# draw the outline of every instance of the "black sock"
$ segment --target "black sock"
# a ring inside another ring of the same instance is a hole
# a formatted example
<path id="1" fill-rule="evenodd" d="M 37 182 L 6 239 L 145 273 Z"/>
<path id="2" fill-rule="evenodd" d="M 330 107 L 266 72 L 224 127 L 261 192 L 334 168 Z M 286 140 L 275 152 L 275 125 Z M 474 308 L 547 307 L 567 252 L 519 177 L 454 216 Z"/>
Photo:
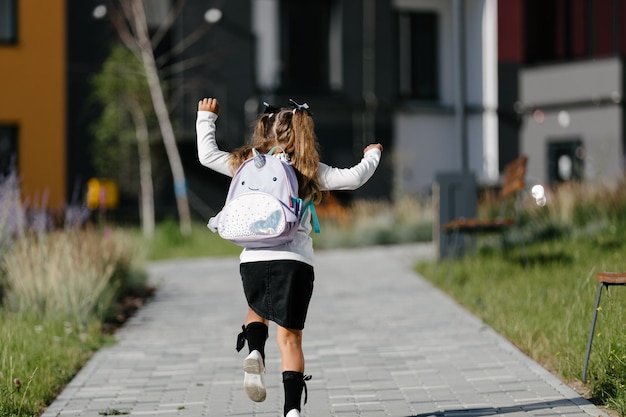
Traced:
<path id="1" fill-rule="evenodd" d="M 249 323 L 245 330 L 245 336 L 248 342 L 249 352 L 255 350 L 259 351 L 264 361 L 265 361 L 265 354 L 264 350 L 266 341 L 268 337 L 268 326 L 261 322 L 253 322 Z"/>
<path id="2" fill-rule="evenodd" d="M 285 392 L 284 415 L 286 415 L 291 409 L 297 409 L 299 413 L 301 410 L 301 398 L 304 385 L 304 376 L 302 373 L 293 371 L 286 371 L 282 373 L 283 377 L 284 391 Z"/>

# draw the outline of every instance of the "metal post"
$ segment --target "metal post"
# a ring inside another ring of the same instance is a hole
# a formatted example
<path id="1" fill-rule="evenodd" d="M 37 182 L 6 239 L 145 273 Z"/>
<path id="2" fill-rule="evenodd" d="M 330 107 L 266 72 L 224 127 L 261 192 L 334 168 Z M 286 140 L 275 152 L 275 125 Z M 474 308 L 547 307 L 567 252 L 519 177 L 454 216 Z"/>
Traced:
<path id="1" fill-rule="evenodd" d="M 456 56 L 457 60 L 456 71 L 456 81 L 457 88 L 455 100 L 455 108 L 457 136 L 461 151 L 461 167 L 463 172 L 469 172 L 468 142 L 467 133 L 466 96 L 466 69 L 465 24 L 465 0 L 454 0 L 455 9 L 453 14 L 454 18 L 454 32 L 456 40 Z"/>
<path id="2" fill-rule="evenodd" d="M 589 360 L 592 343 L 595 330 L 595 326 L 597 318 L 597 315 L 601 297 L 601 293 L 603 288 L 605 284 L 601 282 L 598 287 L 597 295 L 596 300 L 593 317 L 592 320 L 591 329 L 589 334 L 586 352 L 583 368 L 582 376 L 581 378 L 582 382 L 586 382 L 586 378 L 588 362 Z"/>

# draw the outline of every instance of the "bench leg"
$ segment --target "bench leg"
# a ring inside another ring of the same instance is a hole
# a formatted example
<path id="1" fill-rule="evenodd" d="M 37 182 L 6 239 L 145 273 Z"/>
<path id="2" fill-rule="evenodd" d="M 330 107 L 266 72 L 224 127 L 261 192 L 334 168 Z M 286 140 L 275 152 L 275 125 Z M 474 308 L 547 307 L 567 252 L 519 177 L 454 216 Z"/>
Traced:
<path id="1" fill-rule="evenodd" d="M 503 230 L 501 236 L 503 251 L 506 252 L 513 246 L 509 244 L 507 238 L 507 232 L 511 234 L 517 231 L 519 236 L 520 235 L 519 231 L 515 229 L 511 229 L 511 231 Z M 522 257 L 523 264 L 527 269 L 529 265 L 529 260 L 523 236 L 520 236 L 520 249 Z"/>
<path id="2" fill-rule="evenodd" d="M 583 366 L 582 377 L 582 382 L 586 382 L 587 368 L 593 339 L 597 317 L 598 310 L 600 302 L 602 290 L 605 284 L 601 282 L 598 287 L 596 299 L 590 331 L 588 339 L 586 353 Z"/>
<path id="3" fill-rule="evenodd" d="M 525 268 L 528 268 L 529 266 L 529 260 L 525 244 L 523 240 L 523 238 L 521 244 L 522 255 L 524 259 L 524 264 Z"/>
<path id="4" fill-rule="evenodd" d="M 457 252 L 459 245 L 460 234 L 458 229 L 456 229 L 452 232 L 447 232 L 447 251 L 446 255 L 448 259 L 447 260 L 447 268 L 446 277 L 449 282 L 452 275 L 452 265 L 458 256 Z"/>
<path id="5" fill-rule="evenodd" d="M 503 252 L 508 252 L 509 248 L 509 246 L 508 242 L 506 238 L 506 233 L 507 233 L 505 229 L 502 229 L 500 233 L 501 241 Z"/>

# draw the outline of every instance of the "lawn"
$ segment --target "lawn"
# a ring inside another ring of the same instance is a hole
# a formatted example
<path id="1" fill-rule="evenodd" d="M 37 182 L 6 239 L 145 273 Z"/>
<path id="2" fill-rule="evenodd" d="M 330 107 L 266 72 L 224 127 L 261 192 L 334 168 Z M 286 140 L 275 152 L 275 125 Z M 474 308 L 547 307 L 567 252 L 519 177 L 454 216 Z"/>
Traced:
<path id="1" fill-rule="evenodd" d="M 554 194 L 552 207 L 530 208 L 522 225 L 508 235 L 509 242 L 515 245 L 513 250 L 504 251 L 499 237 L 479 237 L 470 253 L 460 260 L 422 263 L 416 266 L 416 271 L 432 282 L 538 362 L 596 403 L 606 406 L 620 416 L 626 416 L 626 287 L 614 287 L 603 293 L 587 375 L 587 385 L 580 382 L 598 283 L 595 275 L 601 271 L 626 271 L 626 222 L 621 190 L 607 191 L 597 200 L 579 198 L 581 189 L 561 190 L 562 195 Z"/>

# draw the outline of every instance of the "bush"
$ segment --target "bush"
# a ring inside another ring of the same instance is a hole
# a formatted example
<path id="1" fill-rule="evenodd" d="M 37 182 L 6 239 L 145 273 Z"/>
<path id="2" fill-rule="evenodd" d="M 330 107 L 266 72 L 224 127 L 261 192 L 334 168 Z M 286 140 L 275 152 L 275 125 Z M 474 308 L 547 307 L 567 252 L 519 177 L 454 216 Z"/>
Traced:
<path id="1" fill-rule="evenodd" d="M 0 416 L 25 416 L 37 415 L 71 379 L 91 355 L 106 339 L 103 332 L 103 323 L 116 319 L 118 302 L 125 294 L 147 287 L 147 276 L 138 262 L 143 258 L 137 251 L 134 238 L 120 231 L 88 229 L 83 231 L 70 229 L 42 234 L 23 236 L 15 241 L 2 258 L 5 269 L 6 283 L 5 298 L 0 314 L 0 333 L 2 337 L 0 369 Z"/>
<path id="2" fill-rule="evenodd" d="M 359 200 L 347 206 L 339 206 L 334 200 L 330 198 L 330 209 L 323 203 L 318 211 L 321 225 L 321 234 L 312 236 L 316 247 L 322 249 L 337 247 L 349 247 L 396 244 L 415 242 L 426 242 L 432 240 L 433 216 L 433 209 L 430 199 L 420 199 L 406 197 L 395 202 L 383 201 Z"/>
<path id="3" fill-rule="evenodd" d="M 145 257 L 133 236 L 118 230 L 84 228 L 89 212 L 83 207 L 71 207 L 60 217 L 43 209 L 27 209 L 22 205 L 17 176 L 13 173 L 0 181 L 0 416 L 13 417 L 36 416 L 48 405 L 90 357 L 107 339 L 103 330 L 103 324 L 117 314 L 120 298 L 126 294 L 147 287 L 146 274 L 141 263 Z"/>
<path id="4" fill-rule="evenodd" d="M 145 276 L 140 283 L 127 283 L 125 278 L 135 276 L 131 273 L 133 261 L 137 255 L 130 240 L 124 239 L 122 234 L 115 236 L 111 231 L 83 230 L 69 230 L 21 238 L 16 241 L 11 250 L 3 256 L 8 290 L 4 301 L 6 310 L 20 314 L 34 314 L 39 318 L 56 317 L 76 322 L 93 318 L 103 319 L 115 300 L 115 295 L 129 285 L 145 285 Z"/>

